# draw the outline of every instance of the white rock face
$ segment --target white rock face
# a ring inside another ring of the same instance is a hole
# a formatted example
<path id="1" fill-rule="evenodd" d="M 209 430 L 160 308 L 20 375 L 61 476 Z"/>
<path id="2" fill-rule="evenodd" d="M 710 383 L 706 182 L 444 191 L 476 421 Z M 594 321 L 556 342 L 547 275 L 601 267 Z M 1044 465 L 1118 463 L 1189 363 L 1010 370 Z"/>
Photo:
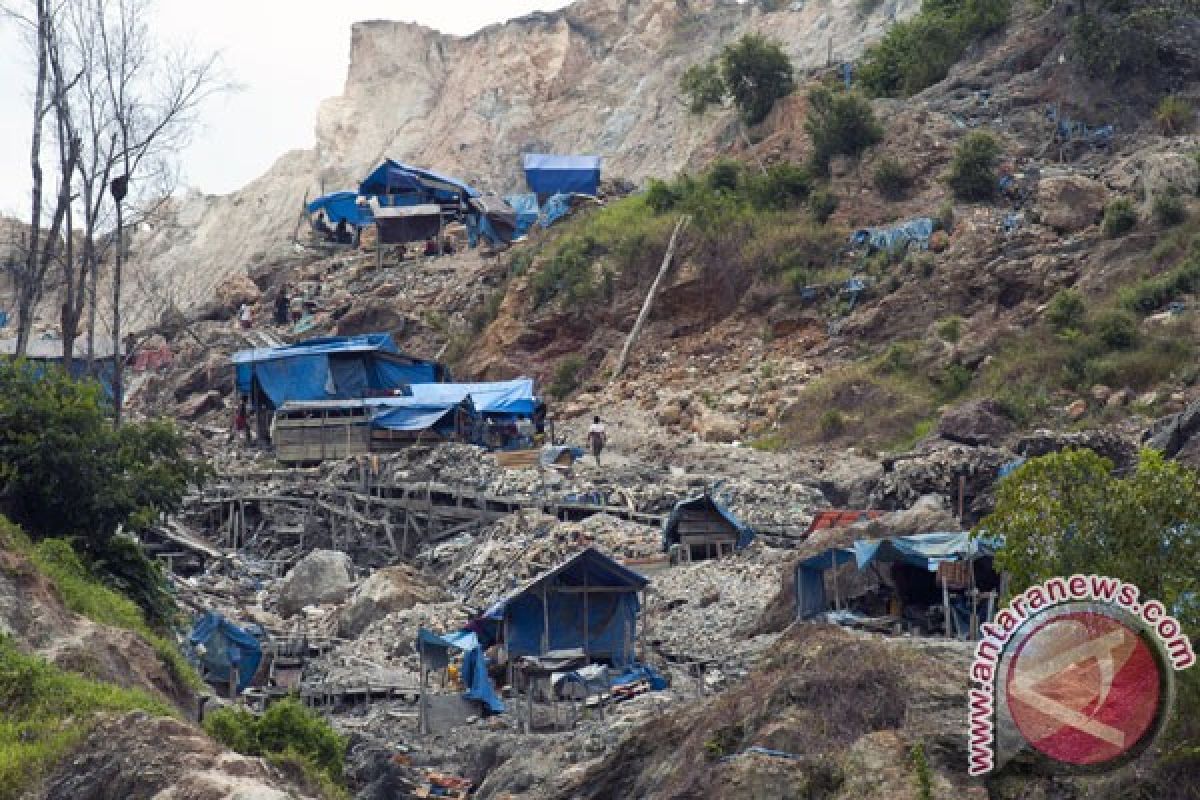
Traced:
<path id="1" fill-rule="evenodd" d="M 360 22 L 351 29 L 351 62 L 343 95 L 323 102 L 316 122 L 316 150 L 287 152 L 264 176 L 226 197 L 190 195 L 180 201 L 173 222 L 140 237 L 134 256 L 141 283 L 156 287 L 184 311 L 207 303 L 220 283 L 262 261 L 286 258 L 303 199 L 325 189 L 350 188 L 385 156 L 418 164 L 499 193 L 523 189 L 519 154 L 532 151 L 604 155 L 604 175 L 641 182 L 650 176 L 670 177 L 736 137 L 732 109 L 712 110 L 701 116 L 689 115 L 678 93 L 678 78 L 687 67 L 713 58 L 723 45 L 750 31 L 780 40 L 799 71 L 856 56 L 895 19 L 913 15 L 920 0 L 888 0 L 868 16 L 860 16 L 855 0 L 814 2 L 797 11 L 764 12 L 756 5 L 720 0 L 581 0 L 560 11 L 536 14 L 489 27 L 467 37 L 448 36 L 415 24 L 385 21 Z M 147 322 L 157 301 L 147 294 Z"/>
<path id="2" fill-rule="evenodd" d="M 305 606 L 340 602 L 344 600 L 353 583 L 352 564 L 348 556 L 343 552 L 327 550 L 313 550 L 292 568 L 282 580 L 279 592 L 278 611 L 281 616 L 286 617 L 296 614 Z"/>

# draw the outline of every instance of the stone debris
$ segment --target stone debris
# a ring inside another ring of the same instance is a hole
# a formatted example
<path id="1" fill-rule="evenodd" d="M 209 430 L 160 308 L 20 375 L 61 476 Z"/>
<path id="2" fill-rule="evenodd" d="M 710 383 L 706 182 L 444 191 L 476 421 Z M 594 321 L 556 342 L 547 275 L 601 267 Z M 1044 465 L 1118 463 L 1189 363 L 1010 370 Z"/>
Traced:
<path id="1" fill-rule="evenodd" d="M 291 617 L 307 607 L 343 600 L 353 585 L 354 566 L 345 553 L 327 550 L 314 550 L 304 557 L 290 570 L 277 587 L 276 608 L 283 617 Z"/>

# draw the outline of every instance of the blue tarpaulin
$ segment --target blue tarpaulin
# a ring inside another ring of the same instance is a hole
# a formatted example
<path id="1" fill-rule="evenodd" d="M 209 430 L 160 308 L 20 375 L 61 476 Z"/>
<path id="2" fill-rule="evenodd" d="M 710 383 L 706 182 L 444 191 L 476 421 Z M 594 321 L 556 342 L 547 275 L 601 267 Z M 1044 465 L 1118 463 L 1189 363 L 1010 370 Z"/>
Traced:
<path id="1" fill-rule="evenodd" d="M 600 156 L 535 154 L 523 155 L 523 165 L 527 183 L 531 191 L 542 197 L 563 193 L 580 193 L 594 196 L 598 193 L 602 161 Z"/>
<path id="2" fill-rule="evenodd" d="M 420 168 L 387 159 L 373 171 L 359 184 L 358 195 L 378 197 L 381 205 L 410 205 L 428 203 L 445 203 L 464 202 L 470 198 L 481 196 L 479 192 L 460 180 Z"/>
<path id="3" fill-rule="evenodd" d="M 220 683 L 228 683 L 232 668 L 237 667 L 238 682 L 236 687 L 239 692 L 244 690 L 251 682 L 258 669 L 262 656 L 261 645 L 255 637 L 218 614 L 208 611 L 195 624 L 187 640 L 194 651 L 199 644 L 205 649 L 199 659 L 204 667 L 207 679 Z"/>
<path id="4" fill-rule="evenodd" d="M 241 351 L 233 355 L 239 393 L 251 395 L 255 380 L 275 409 L 287 402 L 306 402 L 322 400 L 360 398 L 374 393 L 397 390 L 413 383 L 431 383 L 444 377 L 444 370 L 436 363 L 413 358 L 400 354 L 389 334 L 367 334 L 359 336 L 318 338 L 287 346 Z"/>
<path id="5" fill-rule="evenodd" d="M 468 631 L 440 635 L 419 627 L 416 647 L 434 660 L 445 663 L 447 650 L 453 649 L 461 651 L 463 655 L 461 675 L 466 689 L 463 696 L 468 699 L 482 702 L 492 713 L 503 713 L 506 709 L 504 704 L 496 694 L 487 671 L 486 660 L 476 634 Z"/>
<path id="6" fill-rule="evenodd" d="M 854 542 L 855 559 L 859 569 L 864 569 L 873 562 L 889 563 L 900 562 L 936 571 L 939 563 L 993 555 L 1003 541 L 995 537 L 972 537 L 969 532 L 947 532 L 943 533 L 928 533 L 877 540 L 859 540 Z"/>
<path id="7" fill-rule="evenodd" d="M 320 196 L 307 205 L 308 214 L 314 214 L 323 211 L 328 219 L 331 225 L 336 226 L 339 222 L 343 221 L 352 226 L 361 227 L 369 225 L 373 222 L 373 218 L 368 208 L 357 205 L 358 193 L 351 191 L 340 191 Z"/>
<path id="8" fill-rule="evenodd" d="M 649 688 L 653 691 L 660 691 L 668 687 L 668 681 L 648 664 L 635 664 L 629 666 L 624 672 L 612 678 L 610 682 L 612 686 L 620 686 L 634 683 L 644 680 L 649 684 Z"/>
<path id="9" fill-rule="evenodd" d="M 453 416 L 456 406 L 407 406 L 394 407 L 390 406 L 384 406 L 371 420 L 371 427 L 384 430 L 403 431 L 420 431 L 438 427 L 440 423 L 453 425 Z"/>
<path id="10" fill-rule="evenodd" d="M 460 403 L 469 397 L 475 409 L 482 414 L 502 413 L 520 415 L 532 415 L 539 402 L 534 394 L 534 380 L 527 378 L 519 378 L 510 381 L 475 383 L 414 383 L 410 388 L 411 397 L 415 400 L 432 405 L 452 405 Z"/>
<path id="11" fill-rule="evenodd" d="M 571 194 L 555 194 L 549 197 L 541 207 L 539 218 L 539 224 L 544 228 L 550 228 L 555 222 L 571 213 Z"/>
<path id="12" fill-rule="evenodd" d="M 684 512 L 699 512 L 708 511 L 717 515 L 725 521 L 736 534 L 735 550 L 740 550 L 749 545 L 755 537 L 755 532 L 752 527 L 744 523 L 719 501 L 710 495 L 706 494 L 684 500 L 676 504 L 663 526 L 663 551 L 668 552 L 673 544 L 680 542 L 679 527 Z"/>
<path id="13" fill-rule="evenodd" d="M 807 619 L 827 611 L 829 606 L 824 587 L 824 571 L 855 563 L 854 550 L 846 548 L 832 548 L 801 562 L 796 567 L 795 578 L 797 618 Z"/>
<path id="14" fill-rule="evenodd" d="M 913 242 L 923 250 L 928 248 L 934 225 L 933 220 L 927 217 L 918 217 L 890 227 L 868 228 L 856 230 L 850 237 L 851 244 L 858 246 L 866 245 L 872 251 L 898 252 Z"/>
<path id="15" fill-rule="evenodd" d="M 516 218 L 515 237 L 524 236 L 539 221 L 540 211 L 537 195 L 533 193 L 525 193 L 505 196 L 505 201 L 516 211 Z"/>
<path id="16" fill-rule="evenodd" d="M 635 661 L 636 623 L 640 606 L 637 593 L 649 583 L 646 578 L 623 566 L 594 548 L 590 547 L 545 573 L 493 604 L 483 615 L 507 636 L 506 645 L 510 657 L 535 656 L 554 650 L 582 649 L 593 658 L 608 658 L 615 666 L 625 666 Z M 580 590 L 585 587 L 605 590 L 586 594 Z M 543 593 L 547 603 L 543 609 Z"/>

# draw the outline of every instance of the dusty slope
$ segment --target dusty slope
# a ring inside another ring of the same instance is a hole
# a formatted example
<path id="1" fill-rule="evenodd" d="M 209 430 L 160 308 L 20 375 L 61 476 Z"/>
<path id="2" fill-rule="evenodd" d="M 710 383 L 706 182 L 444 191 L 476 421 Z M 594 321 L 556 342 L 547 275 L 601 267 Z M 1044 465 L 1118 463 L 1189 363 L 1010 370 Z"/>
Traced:
<path id="1" fill-rule="evenodd" d="M 895 17 L 909 16 L 920 5 L 914 0 L 889 0 L 862 18 L 853 0 L 808 3 L 801 11 L 762 12 L 755 3 L 741 5 L 721 0 L 582 0 L 561 11 L 536 14 L 459 38 L 407 23 L 376 21 L 359 23 L 352 29 L 351 64 L 343 96 L 324 102 L 317 121 L 315 150 L 287 153 L 262 177 L 224 198 L 193 194 L 180 199 L 176 218 L 143 235 L 135 248 L 140 324 L 152 322 L 169 299 L 186 310 L 206 303 L 221 282 L 258 264 L 287 257 L 302 199 L 326 188 L 349 186 L 384 155 L 429 166 L 501 193 L 521 188 L 519 154 L 524 151 L 591 152 L 606 156 L 606 175 L 638 181 L 652 175 L 670 175 L 734 135 L 732 112 L 717 112 L 700 119 L 689 117 L 677 96 L 678 77 L 686 67 L 714 54 L 724 43 L 746 31 L 763 31 L 781 40 L 799 68 L 824 65 L 832 42 L 834 58 L 853 57 Z"/>

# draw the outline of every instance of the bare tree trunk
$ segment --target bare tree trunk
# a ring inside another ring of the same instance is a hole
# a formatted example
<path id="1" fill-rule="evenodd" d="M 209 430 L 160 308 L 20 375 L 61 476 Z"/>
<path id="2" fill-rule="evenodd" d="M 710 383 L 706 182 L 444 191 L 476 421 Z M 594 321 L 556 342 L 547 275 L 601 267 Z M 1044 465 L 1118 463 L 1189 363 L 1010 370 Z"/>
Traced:
<path id="1" fill-rule="evenodd" d="M 123 205 L 125 189 L 118 191 L 114 180 L 114 199 L 116 203 L 116 250 L 114 263 L 113 284 L 112 338 L 114 363 L 113 394 L 115 414 L 114 425 L 120 427 L 122 420 L 123 392 L 123 376 L 124 360 L 121 342 L 121 287 L 124 250 Z M 119 179 L 124 183 L 127 174 Z"/>
<path id="2" fill-rule="evenodd" d="M 49 14 L 46 0 L 37 0 L 36 23 L 37 72 L 36 73 L 31 151 L 32 196 L 30 236 L 24 269 L 20 272 L 17 293 L 18 306 L 16 356 L 23 357 L 27 352 L 36 304 L 40 298 L 40 288 L 39 273 L 45 275 L 39 260 L 40 250 L 39 246 L 42 199 L 43 172 L 41 164 L 42 130 L 45 111 L 45 90 L 47 78 L 47 58 L 45 36 Z"/>
<path id="3" fill-rule="evenodd" d="M 678 221 L 675 227 L 662 263 L 654 281 L 648 292 L 636 321 L 626 341 L 613 374 L 614 379 L 618 378 L 623 372 L 633 346 L 636 341 L 647 318 L 661 283 L 670 267 L 676 247 L 678 236 L 690 221 L 690 216 L 684 214 Z"/>

